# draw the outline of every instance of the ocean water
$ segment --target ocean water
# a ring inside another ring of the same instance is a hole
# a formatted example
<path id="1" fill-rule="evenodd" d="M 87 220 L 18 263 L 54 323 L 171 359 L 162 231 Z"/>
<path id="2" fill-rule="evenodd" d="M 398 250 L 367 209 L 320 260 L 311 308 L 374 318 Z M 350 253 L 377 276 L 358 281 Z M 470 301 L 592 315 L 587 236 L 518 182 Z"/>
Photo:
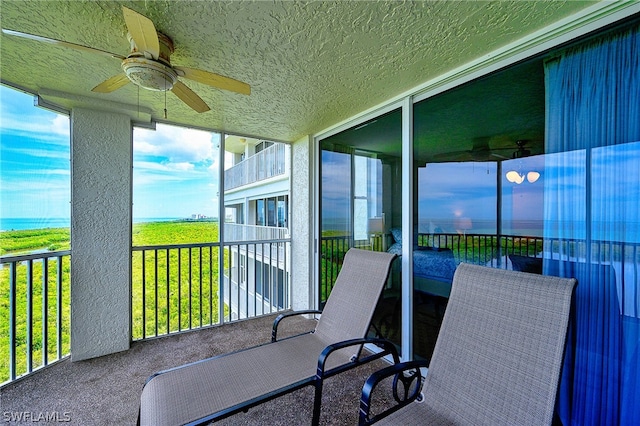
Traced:
<path id="1" fill-rule="evenodd" d="M 22 230 L 54 228 L 70 228 L 70 218 L 8 218 L 2 217 L 0 220 L 0 231 Z"/>
<path id="2" fill-rule="evenodd" d="M 70 228 L 70 218 L 6 218 L 2 217 L 0 220 L 0 231 L 24 230 L 54 228 Z M 160 222 L 178 220 L 183 218 L 175 217 L 149 217 L 147 218 L 134 218 L 133 223 L 155 222 Z"/>
<path id="3" fill-rule="evenodd" d="M 492 235 L 496 233 L 496 222 L 493 220 L 468 220 L 463 230 L 456 218 L 440 218 L 438 219 L 421 219 L 418 226 L 418 231 L 425 234 L 434 233 L 456 233 L 464 231 L 468 234 L 481 234 Z M 529 220 L 503 220 L 502 235 L 513 235 L 542 236 L 544 225 L 543 221 Z M 334 231 L 347 233 L 349 229 L 349 225 L 347 221 L 343 219 L 330 218 L 323 220 L 322 226 L 324 231 Z"/>

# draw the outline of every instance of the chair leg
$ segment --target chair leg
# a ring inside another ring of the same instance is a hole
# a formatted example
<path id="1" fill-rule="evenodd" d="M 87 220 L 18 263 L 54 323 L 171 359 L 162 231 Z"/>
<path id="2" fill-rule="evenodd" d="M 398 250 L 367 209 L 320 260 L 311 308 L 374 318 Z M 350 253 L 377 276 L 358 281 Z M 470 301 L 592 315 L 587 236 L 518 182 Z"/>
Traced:
<path id="1" fill-rule="evenodd" d="M 315 383 L 315 387 L 314 404 L 313 411 L 312 426 L 318 426 L 319 424 L 321 410 L 322 396 L 323 381 L 320 379 L 316 379 Z"/>

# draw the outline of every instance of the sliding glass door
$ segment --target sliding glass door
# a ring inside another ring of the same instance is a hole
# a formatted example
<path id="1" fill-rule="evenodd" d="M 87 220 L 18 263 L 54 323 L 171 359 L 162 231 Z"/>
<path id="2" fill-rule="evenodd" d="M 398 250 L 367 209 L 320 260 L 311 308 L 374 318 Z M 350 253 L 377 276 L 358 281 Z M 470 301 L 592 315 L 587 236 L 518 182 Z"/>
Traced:
<path id="1" fill-rule="evenodd" d="M 397 109 L 320 140 L 320 207 L 321 228 L 319 266 L 320 300 L 321 306 L 327 300 L 341 266 L 346 251 L 351 247 L 379 251 L 396 251 L 398 246 L 392 236 L 401 231 L 402 216 L 401 189 L 401 112 Z M 399 300 L 401 284 L 399 263 L 395 263 L 388 283 L 383 292 L 370 329 L 370 334 L 389 338 L 399 345 L 401 321 Z"/>

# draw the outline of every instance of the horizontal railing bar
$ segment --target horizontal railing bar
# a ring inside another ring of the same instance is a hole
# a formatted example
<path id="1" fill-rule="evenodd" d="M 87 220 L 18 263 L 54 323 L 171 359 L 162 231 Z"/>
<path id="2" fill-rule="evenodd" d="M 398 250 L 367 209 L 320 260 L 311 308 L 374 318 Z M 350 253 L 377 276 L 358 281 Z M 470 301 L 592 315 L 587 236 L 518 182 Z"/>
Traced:
<path id="1" fill-rule="evenodd" d="M 185 244 L 163 245 L 137 246 L 132 246 L 132 251 L 155 250 L 190 248 L 213 247 L 219 247 L 222 242 L 215 242 L 211 243 L 195 243 Z M 234 246 L 240 244 L 244 245 L 248 244 L 277 243 L 282 243 L 291 242 L 291 238 L 284 238 L 280 239 L 258 240 L 234 241 L 228 241 L 221 244 L 224 246 Z"/>
<path id="2" fill-rule="evenodd" d="M 172 245 L 164 244 L 158 245 L 136 246 L 132 246 L 132 251 L 155 250 L 176 249 L 206 247 L 219 247 L 221 242 L 214 242 L 212 243 L 200 243 L 178 244 L 170 244 Z"/>
<path id="3" fill-rule="evenodd" d="M 224 243 L 224 247 L 225 246 L 252 245 L 274 244 L 277 243 L 290 243 L 292 238 L 286 238 L 282 239 L 259 240 L 234 241 L 229 241 Z"/>
<path id="4" fill-rule="evenodd" d="M 41 253 L 29 254 L 13 256 L 4 256 L 0 257 L 0 263 L 5 264 L 15 262 L 22 262 L 32 260 L 37 260 L 68 256 L 72 254 L 70 250 L 66 250 L 64 251 L 47 252 Z"/>
<path id="5" fill-rule="evenodd" d="M 554 237 L 532 236 L 514 235 L 500 234 L 499 237 L 503 239 L 519 239 L 532 241 L 563 242 L 577 242 L 586 243 L 586 239 L 582 238 L 562 238 Z M 426 238 L 430 237 L 435 238 L 446 238 L 450 237 L 462 240 L 474 237 L 490 237 L 497 238 L 498 234 L 473 234 L 467 233 L 463 235 L 456 233 L 418 233 L 418 238 Z M 601 240 L 592 239 L 591 243 L 602 245 L 623 245 L 631 247 L 640 247 L 640 243 L 619 241 Z M 326 241 L 335 241 L 350 240 L 351 236 L 346 235 L 342 236 L 325 236 L 321 237 L 321 240 Z M 356 240 L 359 241 L 368 241 L 366 240 Z"/>

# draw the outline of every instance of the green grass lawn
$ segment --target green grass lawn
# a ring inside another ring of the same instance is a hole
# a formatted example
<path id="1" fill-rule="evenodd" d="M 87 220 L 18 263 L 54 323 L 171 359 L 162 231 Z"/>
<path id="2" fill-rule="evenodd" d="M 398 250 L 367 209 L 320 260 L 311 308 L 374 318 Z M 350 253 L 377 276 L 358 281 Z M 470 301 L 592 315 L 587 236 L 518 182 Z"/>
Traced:
<path id="1" fill-rule="evenodd" d="M 48 228 L 42 229 L 11 231 L 0 232 L 0 256 L 13 255 L 32 252 L 36 250 L 46 250 L 51 251 L 68 250 L 70 246 L 70 232 L 69 228 Z"/>
<path id="2" fill-rule="evenodd" d="M 187 250 L 170 250 L 168 258 L 165 250 L 159 251 L 156 264 L 155 252 L 146 252 L 144 264 L 145 287 L 143 308 L 143 265 L 141 252 L 134 251 L 132 259 L 132 319 L 133 339 L 139 339 L 144 335 L 149 336 L 216 323 L 218 319 L 218 247 Z M 70 260 L 67 255 L 61 260 L 62 280 L 60 295 L 62 303 L 58 306 L 58 290 L 56 280 L 57 259 L 53 258 L 48 261 L 48 281 L 43 285 L 43 261 L 23 262 L 16 267 L 16 372 L 18 376 L 27 372 L 27 351 L 28 339 L 33 355 L 30 368 L 35 369 L 43 365 L 45 350 L 49 361 L 57 359 L 58 345 L 64 357 L 70 350 Z M 142 246 L 207 243 L 218 241 L 218 223 L 211 221 L 175 221 L 133 224 L 132 246 Z M 70 244 L 69 228 L 0 232 L 0 254 L 7 256 L 43 251 L 69 250 Z M 0 384 L 9 379 L 10 270 L 8 266 L 0 269 Z M 57 336 L 58 309 L 61 313 L 62 340 L 58 343 Z M 167 260 L 169 264 L 170 275 L 167 281 L 166 268 Z M 29 267 L 32 271 L 32 281 L 27 280 Z M 45 348 L 44 334 L 48 335 Z M 191 298 L 186 297 L 191 288 Z M 177 302 L 180 293 L 182 303 Z M 32 300 L 28 304 L 28 293 Z"/>

